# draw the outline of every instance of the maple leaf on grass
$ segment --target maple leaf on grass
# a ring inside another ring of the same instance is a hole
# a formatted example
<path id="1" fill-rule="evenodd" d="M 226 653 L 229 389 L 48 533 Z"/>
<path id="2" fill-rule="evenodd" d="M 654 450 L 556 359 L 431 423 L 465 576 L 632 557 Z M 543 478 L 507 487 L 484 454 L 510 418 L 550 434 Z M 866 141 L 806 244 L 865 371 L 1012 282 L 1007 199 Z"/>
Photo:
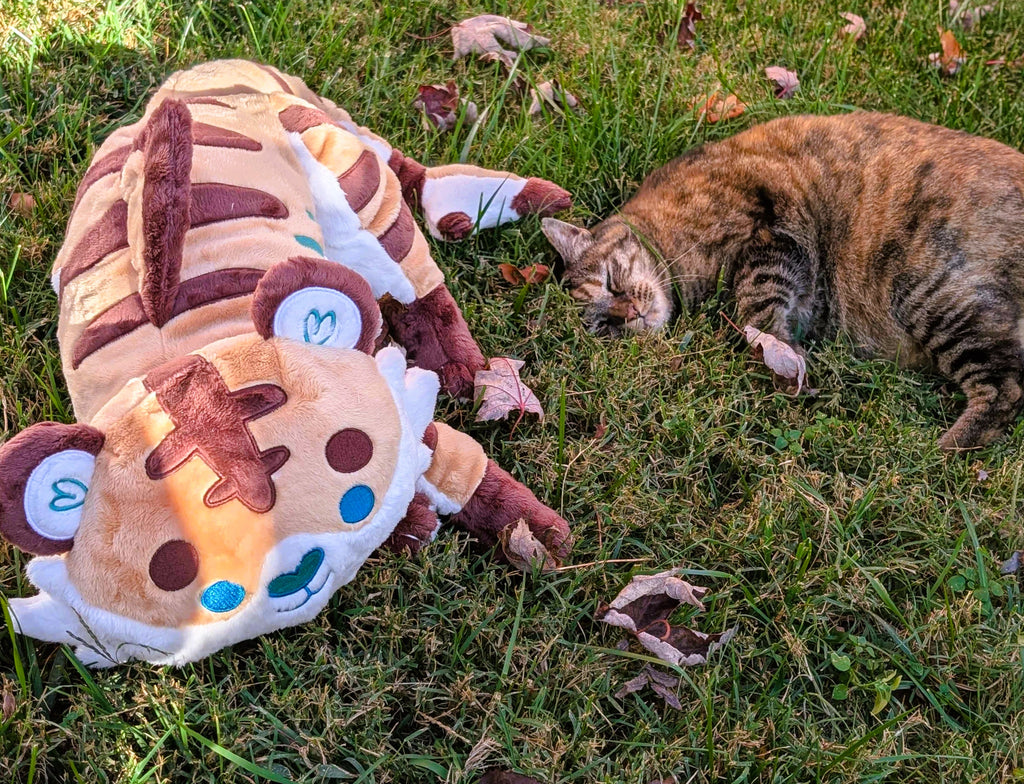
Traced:
<path id="1" fill-rule="evenodd" d="M 850 37 L 854 41 L 858 41 L 866 33 L 866 24 L 863 18 L 855 14 L 848 12 L 844 12 L 839 14 L 849 23 L 838 31 L 845 37 Z"/>
<path id="2" fill-rule="evenodd" d="M 550 274 L 550 269 L 547 265 L 537 264 L 529 265 L 522 268 L 518 268 L 511 264 L 505 263 L 500 263 L 498 268 L 502 276 L 508 283 L 513 285 L 534 284 L 539 284 L 548 278 Z"/>
<path id="3" fill-rule="evenodd" d="M 517 53 L 511 50 L 526 51 L 534 48 L 550 46 L 550 39 L 534 33 L 530 25 L 497 15 L 486 14 L 467 19 L 454 26 L 450 31 L 455 49 L 453 59 L 457 59 L 472 53 L 479 54 L 486 59 L 497 60 L 511 68 Z M 504 48 L 503 44 L 508 46 L 512 50 Z"/>
<path id="4" fill-rule="evenodd" d="M 477 120 L 478 112 L 475 103 L 460 99 L 458 90 L 454 81 L 450 80 L 445 84 L 422 85 L 418 87 L 418 95 L 413 104 L 413 108 L 422 112 L 425 120 L 441 131 L 451 131 L 457 123 L 460 104 L 465 106 L 465 121 L 471 124 Z"/>
<path id="5" fill-rule="evenodd" d="M 524 572 L 531 573 L 536 567 L 543 573 L 548 573 L 553 571 L 561 565 L 559 559 L 549 552 L 545 546 L 539 541 L 530 529 L 525 520 L 521 519 L 513 525 L 508 525 L 499 533 L 498 538 L 504 553 L 510 564 Z"/>
<path id="6" fill-rule="evenodd" d="M 750 325 L 746 325 L 742 332 L 755 354 L 773 374 L 777 383 L 790 394 L 798 395 L 804 387 L 806 379 L 806 361 L 793 347 L 771 334 L 760 330 Z"/>
<path id="7" fill-rule="evenodd" d="M 708 95 L 697 99 L 691 104 L 691 108 L 696 108 L 698 116 L 702 116 L 710 123 L 716 123 L 723 120 L 733 119 L 743 114 L 746 107 L 735 94 L 724 95 L 718 90 Z"/>
<path id="8" fill-rule="evenodd" d="M 528 110 L 529 115 L 539 114 L 545 105 L 559 113 L 569 110 L 579 108 L 579 101 L 575 96 L 563 88 L 556 79 L 538 84 L 536 88 L 530 90 L 531 104 Z"/>
<path id="9" fill-rule="evenodd" d="M 800 84 L 796 73 L 779 66 L 771 66 L 765 68 L 765 74 L 768 79 L 773 82 L 775 86 L 774 93 L 776 98 L 783 99 L 790 98 L 799 88 Z"/>
<path id="10" fill-rule="evenodd" d="M 539 400 L 530 388 L 521 381 L 519 372 L 525 363 L 520 360 L 500 357 L 489 359 L 488 369 L 477 371 L 474 381 L 475 394 L 481 404 L 476 416 L 476 421 L 488 421 L 506 418 L 513 410 L 518 412 L 517 424 L 527 412 L 537 413 L 542 420 L 544 413 Z"/>
<path id="11" fill-rule="evenodd" d="M 940 70 L 940 74 L 950 76 L 955 75 L 967 60 L 960 45 L 952 31 L 948 30 L 942 31 L 940 27 L 940 43 L 943 51 L 929 54 L 929 62 Z"/>
<path id="12" fill-rule="evenodd" d="M 621 699 L 628 694 L 637 692 L 648 686 L 671 707 L 677 710 L 681 710 L 682 706 L 675 693 L 679 685 L 679 678 L 670 675 L 659 671 L 648 664 L 643 669 L 639 675 L 624 684 L 615 694 L 616 698 Z"/>
<path id="13" fill-rule="evenodd" d="M 720 633 L 708 634 L 669 622 L 669 618 L 676 609 L 684 604 L 704 609 L 701 599 L 707 594 L 708 588 L 693 585 L 677 577 L 680 569 L 674 569 L 650 576 L 636 575 L 610 604 L 601 604 L 594 619 L 624 629 L 635 637 L 642 646 L 665 662 L 679 666 L 693 666 L 705 664 L 713 651 L 725 645 L 735 633 L 735 628 Z"/>
<path id="14" fill-rule="evenodd" d="M 680 49 L 684 48 L 695 49 L 696 27 L 696 22 L 703 20 L 703 15 L 694 2 L 688 2 L 680 22 L 679 30 L 677 36 L 677 43 Z"/>

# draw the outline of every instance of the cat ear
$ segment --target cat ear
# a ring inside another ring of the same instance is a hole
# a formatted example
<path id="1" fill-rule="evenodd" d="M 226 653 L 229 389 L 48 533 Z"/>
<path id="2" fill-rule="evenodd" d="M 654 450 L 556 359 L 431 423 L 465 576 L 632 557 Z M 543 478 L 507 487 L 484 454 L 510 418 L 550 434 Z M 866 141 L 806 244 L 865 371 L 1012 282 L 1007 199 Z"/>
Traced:
<path id="1" fill-rule="evenodd" d="M 382 326 L 381 313 L 367 281 L 356 272 L 336 262 L 300 257 L 276 264 L 267 271 L 256 288 L 251 309 L 252 317 L 257 331 L 263 338 L 282 337 L 321 346 L 355 349 L 371 354 Z"/>
<path id="2" fill-rule="evenodd" d="M 590 232 L 586 229 L 552 218 L 544 218 L 541 223 L 543 232 L 547 238 L 562 258 L 568 268 L 576 264 L 584 253 L 595 241 Z"/>
<path id="3" fill-rule="evenodd" d="M 34 425 L 11 439 L 0 448 L 0 534 L 22 550 L 37 555 L 53 555 L 70 550 L 81 521 L 83 509 L 92 480 L 96 459 L 104 443 L 104 435 L 98 430 L 86 425 L 74 425 L 46 422 Z"/>

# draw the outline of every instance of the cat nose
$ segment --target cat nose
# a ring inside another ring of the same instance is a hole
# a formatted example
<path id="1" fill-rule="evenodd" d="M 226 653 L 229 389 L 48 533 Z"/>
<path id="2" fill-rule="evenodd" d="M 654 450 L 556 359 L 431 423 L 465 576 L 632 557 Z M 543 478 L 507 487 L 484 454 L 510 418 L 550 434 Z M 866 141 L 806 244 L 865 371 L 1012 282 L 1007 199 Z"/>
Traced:
<path id="1" fill-rule="evenodd" d="M 635 303 L 631 301 L 628 304 L 626 310 L 626 320 L 629 321 L 633 320 L 641 316 L 640 312 L 638 308 Z"/>

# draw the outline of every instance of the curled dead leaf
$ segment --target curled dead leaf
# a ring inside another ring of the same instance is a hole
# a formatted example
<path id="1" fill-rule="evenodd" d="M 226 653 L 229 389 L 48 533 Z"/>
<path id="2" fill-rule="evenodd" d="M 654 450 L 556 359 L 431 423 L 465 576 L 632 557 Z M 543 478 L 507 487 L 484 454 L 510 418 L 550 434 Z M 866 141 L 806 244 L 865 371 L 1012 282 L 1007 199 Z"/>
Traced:
<path id="1" fill-rule="evenodd" d="M 577 98 L 561 86 L 557 79 L 538 84 L 536 88 L 530 90 L 531 103 L 528 110 L 529 115 L 539 114 L 545 105 L 559 113 L 566 111 L 579 108 L 579 102 Z"/>
<path id="2" fill-rule="evenodd" d="M 525 520 L 520 519 L 513 525 L 506 526 L 499 534 L 498 538 L 505 556 L 512 565 L 524 572 L 531 573 L 538 568 L 543 573 L 551 572 L 558 568 L 561 564 L 557 557 L 550 553 L 547 549 L 536 537 L 530 529 Z"/>
<path id="3" fill-rule="evenodd" d="M 479 54 L 487 59 L 498 60 L 508 67 L 512 66 L 517 52 L 550 45 L 550 39 L 534 33 L 530 25 L 497 15 L 485 14 L 464 20 L 450 29 L 454 47 L 454 60 L 472 53 Z M 511 48 L 504 48 L 503 43 Z"/>
<path id="4" fill-rule="evenodd" d="M 713 123 L 734 118 L 743 114 L 746 107 L 735 94 L 723 95 L 720 91 L 716 91 L 706 96 L 699 98 L 692 103 L 691 108 L 696 108 L 698 116 L 703 116 L 708 122 Z"/>
<path id="5" fill-rule="evenodd" d="M 659 671 L 648 664 L 643 669 L 639 675 L 627 682 L 615 693 L 615 697 L 620 699 L 628 694 L 637 692 L 648 686 L 671 707 L 677 710 L 681 710 L 682 706 L 676 695 L 679 685 L 679 678 L 670 675 Z"/>
<path id="6" fill-rule="evenodd" d="M 30 193 L 16 192 L 12 192 L 8 199 L 8 208 L 12 211 L 17 213 L 25 217 L 33 212 L 36 203 L 34 198 Z"/>
<path id="7" fill-rule="evenodd" d="M 538 284 L 542 282 L 548 278 L 550 274 L 550 269 L 547 265 L 537 264 L 529 265 L 522 268 L 518 268 L 511 264 L 505 263 L 500 263 L 498 268 L 503 278 L 511 285 Z"/>
<path id="8" fill-rule="evenodd" d="M 940 74 L 950 76 L 955 75 L 967 60 L 960 45 L 951 30 L 940 31 L 940 43 L 942 48 L 942 52 L 929 54 L 929 62 L 935 67 L 939 68 Z"/>
<path id="9" fill-rule="evenodd" d="M 506 770 L 492 769 L 488 771 L 479 779 L 478 784 L 543 784 L 536 779 Z"/>
<path id="10" fill-rule="evenodd" d="M 776 98 L 783 99 L 790 98 L 798 90 L 800 85 L 797 73 L 778 66 L 765 67 L 765 74 L 768 79 L 773 82 L 775 86 L 774 93 Z"/>
<path id="11" fill-rule="evenodd" d="M 443 131 L 451 131 L 457 123 L 460 106 L 465 106 L 465 121 L 471 124 L 477 120 L 478 112 L 475 103 L 460 98 L 459 93 L 454 81 L 450 80 L 445 84 L 422 85 L 418 87 L 418 95 L 413 104 L 413 108 L 423 112 L 424 121 Z"/>
<path id="12" fill-rule="evenodd" d="M 527 412 L 536 413 L 543 420 L 544 412 L 539 400 L 530 388 L 521 381 L 519 373 L 525 362 L 502 357 L 489 359 L 488 369 L 477 371 L 474 380 L 475 395 L 481 404 L 476 416 L 476 421 L 488 421 L 505 418 L 513 411 L 519 412 L 518 423 Z"/>
<path id="13" fill-rule="evenodd" d="M 635 637 L 643 647 L 668 663 L 681 666 L 704 665 L 713 651 L 725 645 L 735 633 L 735 628 L 719 633 L 709 634 L 670 623 L 668 619 L 677 608 L 684 604 L 703 609 L 702 598 L 708 593 L 706 588 L 692 585 L 676 576 L 680 570 L 674 569 L 654 575 L 636 575 L 610 604 L 601 604 L 594 619 L 624 629 Z"/>
<path id="14" fill-rule="evenodd" d="M 0 715 L 5 723 L 10 721 L 17 710 L 17 705 L 14 695 L 11 683 L 4 678 L 2 688 L 2 699 L 0 699 Z"/>
<path id="15" fill-rule="evenodd" d="M 839 32 L 842 36 L 851 38 L 856 42 L 866 33 L 866 24 L 863 18 L 858 15 L 848 12 L 842 12 L 840 16 L 847 20 L 848 24 L 841 28 Z"/>
<path id="16" fill-rule="evenodd" d="M 746 325 L 742 332 L 755 354 L 773 374 L 777 383 L 790 394 L 798 395 L 804 387 L 806 379 L 806 361 L 793 347 L 769 333 L 761 331 L 750 325 Z"/>
<path id="17" fill-rule="evenodd" d="M 680 49 L 686 48 L 695 49 L 696 27 L 696 22 L 703 20 L 703 15 L 694 2 L 688 2 L 685 9 L 681 20 L 677 37 L 677 43 Z"/>

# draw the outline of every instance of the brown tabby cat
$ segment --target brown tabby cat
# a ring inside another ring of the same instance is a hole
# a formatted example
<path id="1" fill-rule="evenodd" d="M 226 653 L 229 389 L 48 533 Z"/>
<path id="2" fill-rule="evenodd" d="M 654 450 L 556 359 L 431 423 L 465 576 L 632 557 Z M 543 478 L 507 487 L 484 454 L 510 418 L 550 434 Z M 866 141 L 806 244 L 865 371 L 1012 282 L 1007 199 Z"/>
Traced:
<path id="1" fill-rule="evenodd" d="M 615 335 L 664 328 L 673 313 L 673 292 L 684 309 L 699 304 L 716 289 L 720 273 L 737 300 L 740 325 L 751 324 L 788 342 L 844 332 L 865 355 L 895 359 L 904 367 L 932 367 L 961 386 L 968 399 L 966 410 L 938 443 L 946 450 L 982 446 L 1000 437 L 1024 405 L 1024 155 L 998 142 L 896 116 L 857 113 L 831 117 L 797 116 L 764 123 L 721 142 L 698 147 L 652 173 L 622 210 L 590 231 L 546 218 L 544 233 L 566 262 L 565 280 L 574 297 L 586 303 L 584 319 L 591 331 Z"/>

